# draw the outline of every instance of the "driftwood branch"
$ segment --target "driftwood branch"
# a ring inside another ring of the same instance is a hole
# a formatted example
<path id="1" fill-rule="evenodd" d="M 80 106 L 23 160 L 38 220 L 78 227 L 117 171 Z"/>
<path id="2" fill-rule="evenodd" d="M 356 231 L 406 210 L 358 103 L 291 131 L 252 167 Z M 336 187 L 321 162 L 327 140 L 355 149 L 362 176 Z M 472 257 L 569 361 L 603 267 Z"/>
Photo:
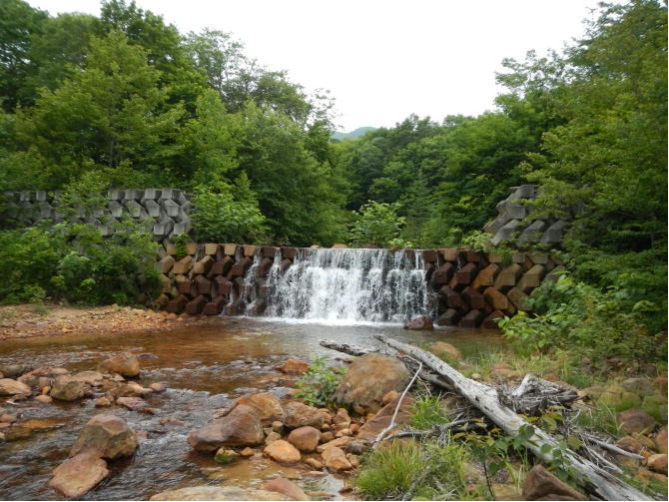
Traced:
<path id="1" fill-rule="evenodd" d="M 526 415 L 535 416 L 540 414 L 551 406 L 557 405 L 564 406 L 571 404 L 580 397 L 576 391 L 559 384 L 542 379 L 533 375 L 528 374 L 524 378 L 520 385 L 509 394 L 509 401 L 507 404 L 515 411 Z"/>
<path id="2" fill-rule="evenodd" d="M 548 463 L 562 461 L 570 467 L 576 481 L 586 492 L 605 500 L 651 500 L 646 495 L 625 483 L 595 464 L 581 457 L 569 448 L 563 452 L 560 459 L 555 454 L 560 451 L 560 443 L 550 435 L 531 425 L 505 404 L 500 403 L 496 389 L 470 379 L 466 377 L 437 357 L 414 346 L 393 340 L 381 335 L 376 335 L 376 338 L 389 346 L 413 357 L 447 380 L 459 394 L 466 398 L 504 431 L 511 436 L 518 436 L 522 430 L 533 430 L 532 435 L 524 446 L 537 457 Z"/>

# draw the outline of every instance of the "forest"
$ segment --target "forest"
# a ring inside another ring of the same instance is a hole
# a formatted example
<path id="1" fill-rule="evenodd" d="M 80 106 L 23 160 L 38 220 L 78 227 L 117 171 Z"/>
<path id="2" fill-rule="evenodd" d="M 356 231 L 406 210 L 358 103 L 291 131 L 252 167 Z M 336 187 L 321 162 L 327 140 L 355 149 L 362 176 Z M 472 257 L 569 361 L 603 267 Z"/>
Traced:
<path id="1" fill-rule="evenodd" d="M 576 205 L 582 208 L 569 226 L 560 255 L 570 273 L 535 297 L 537 316 L 504 320 L 507 335 L 533 348 L 555 343 L 556 333 L 565 347 L 592 345 L 593 339 L 606 339 L 610 353 L 662 358 L 667 314 L 667 6 L 658 0 L 632 0 L 624 4 L 602 4 L 586 23 L 585 36 L 564 49 L 543 55 L 530 51 L 524 60 L 506 59 L 496 79 L 506 90 L 496 98 L 495 110 L 475 117 L 449 116 L 439 120 L 411 115 L 391 128 L 374 129 L 355 139 L 334 139 L 333 98 L 326 92 L 313 92 L 244 54 L 244 44 L 221 30 L 182 34 L 159 15 L 124 0 L 103 0 L 99 17 L 74 13 L 51 16 L 21 0 L 0 0 L 0 193 L 24 190 L 62 191 L 63 205 L 82 204 L 81 195 L 111 188 L 173 187 L 192 193 L 195 207 L 195 240 L 302 246 L 342 244 L 416 248 L 467 246 L 488 249 L 482 226 L 495 217 L 495 205 L 508 195 L 510 187 L 532 182 L 543 187 L 534 211 L 557 212 Z M 138 270 L 141 253 L 123 253 L 123 242 L 103 244 L 93 230 L 75 225 L 53 231 L 22 231 L 3 218 L 0 298 L 5 302 L 74 297 L 75 301 L 114 302 L 105 292 L 122 286 L 102 281 Z M 27 256 L 42 263 L 43 275 L 31 283 L 24 272 Z M 95 273 L 104 291 L 89 295 Z M 130 229 L 126 239 L 142 240 L 138 229 Z M 76 236 L 79 246 L 68 245 Z"/>

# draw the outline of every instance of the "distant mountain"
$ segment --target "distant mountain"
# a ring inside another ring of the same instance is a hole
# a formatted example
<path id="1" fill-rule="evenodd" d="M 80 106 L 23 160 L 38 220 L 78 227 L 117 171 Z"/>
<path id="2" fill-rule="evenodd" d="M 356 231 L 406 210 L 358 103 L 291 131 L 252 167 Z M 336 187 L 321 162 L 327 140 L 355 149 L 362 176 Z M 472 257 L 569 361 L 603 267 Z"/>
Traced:
<path id="1" fill-rule="evenodd" d="M 368 132 L 378 129 L 374 127 L 360 127 L 351 132 L 345 133 L 347 132 L 336 132 L 331 135 L 332 139 L 341 140 L 348 138 L 353 139 L 357 138 L 363 135 Z"/>

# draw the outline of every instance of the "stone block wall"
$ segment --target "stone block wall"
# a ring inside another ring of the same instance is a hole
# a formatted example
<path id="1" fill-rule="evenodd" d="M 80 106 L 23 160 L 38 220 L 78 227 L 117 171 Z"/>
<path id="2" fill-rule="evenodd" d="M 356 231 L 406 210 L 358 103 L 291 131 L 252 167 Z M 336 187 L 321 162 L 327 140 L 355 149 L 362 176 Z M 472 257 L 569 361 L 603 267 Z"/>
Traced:
<path id="1" fill-rule="evenodd" d="M 546 253 L 517 253 L 509 257 L 463 249 L 442 248 L 429 250 L 409 250 L 409 252 L 422 253 L 426 266 L 425 279 L 429 288 L 434 294 L 436 324 L 447 326 L 497 328 L 495 319 L 513 315 L 519 310 L 530 311 L 526 301 L 533 290 L 545 280 L 551 280 L 562 267 Z M 261 311 L 247 312 L 248 298 L 258 298 L 262 301 L 267 292 L 265 281 L 278 253 L 281 258 L 279 266 L 282 272 L 292 265 L 295 256 L 304 250 L 296 248 L 208 243 L 188 245 L 183 256 L 177 255 L 176 247 L 168 243 L 157 266 L 162 278 L 163 291 L 153 307 L 179 314 L 185 312 L 191 315 L 236 315 L 244 313 L 252 315 L 262 314 Z M 256 260 L 253 280 L 247 283 L 245 276 Z"/>
<path id="2" fill-rule="evenodd" d="M 108 191 L 105 211 L 91 217 L 80 216 L 80 220 L 96 225 L 105 236 L 111 235 L 113 223 L 124 217 L 129 217 L 135 220 L 145 222 L 156 240 L 162 241 L 181 234 L 186 234 L 193 228 L 189 214 L 192 208 L 190 196 L 179 189 L 129 189 L 121 190 L 113 189 Z M 30 226 L 45 220 L 59 222 L 63 220 L 63 215 L 59 213 L 55 202 L 58 192 L 35 191 L 5 192 L 3 223 Z"/>

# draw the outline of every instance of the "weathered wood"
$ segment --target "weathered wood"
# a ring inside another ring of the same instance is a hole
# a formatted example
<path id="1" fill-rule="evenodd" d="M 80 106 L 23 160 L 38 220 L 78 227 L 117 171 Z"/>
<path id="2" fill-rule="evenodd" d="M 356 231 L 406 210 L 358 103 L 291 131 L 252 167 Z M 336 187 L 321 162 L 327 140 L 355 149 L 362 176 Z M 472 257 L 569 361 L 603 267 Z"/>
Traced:
<path id="1" fill-rule="evenodd" d="M 540 414 L 551 406 L 556 405 L 568 405 L 574 402 L 578 397 L 578 393 L 573 389 L 528 374 L 525 376 L 520 385 L 509 394 L 509 406 L 517 412 L 527 415 L 535 416 Z"/>
<path id="2" fill-rule="evenodd" d="M 559 451 L 560 443 L 550 435 L 531 425 L 507 406 L 499 402 L 498 390 L 468 378 L 434 355 L 417 347 L 394 340 L 381 335 L 374 336 L 387 345 L 408 355 L 423 363 L 448 381 L 459 394 L 468 399 L 471 403 L 508 434 L 515 437 L 523 430 L 532 430 L 534 434 L 525 442 L 525 447 L 537 457 L 548 463 L 555 460 L 554 452 Z M 593 463 L 582 458 L 571 449 L 567 449 L 562 455 L 562 461 L 573 467 L 573 473 L 576 481 L 585 491 L 605 500 L 652 500 L 646 495 L 625 483 Z"/>

